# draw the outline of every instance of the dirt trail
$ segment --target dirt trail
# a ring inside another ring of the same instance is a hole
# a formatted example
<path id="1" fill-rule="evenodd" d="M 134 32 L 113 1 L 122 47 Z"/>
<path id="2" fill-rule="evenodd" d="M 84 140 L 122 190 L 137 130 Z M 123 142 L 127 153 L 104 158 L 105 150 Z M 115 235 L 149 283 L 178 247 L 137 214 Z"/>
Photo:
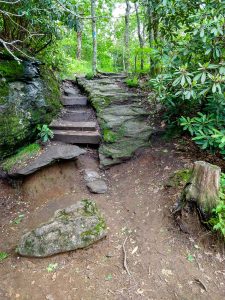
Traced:
<path id="1" fill-rule="evenodd" d="M 86 300 L 159 299 L 204 299 L 222 300 L 225 296 L 225 275 L 224 258 L 218 246 L 214 244 L 214 239 L 199 226 L 192 226 L 190 235 L 180 232 L 174 223 L 171 217 L 170 209 L 176 199 L 178 191 L 174 189 L 164 189 L 164 183 L 172 172 L 191 163 L 190 159 L 182 153 L 176 151 L 173 144 L 168 144 L 157 141 L 152 146 L 137 157 L 126 163 L 113 167 L 105 173 L 110 187 L 107 195 L 90 195 L 83 182 L 75 162 L 60 163 L 45 169 L 28 178 L 23 185 L 23 202 L 19 196 L 19 192 L 11 189 L 2 183 L 1 187 L 0 236 L 0 250 L 11 253 L 9 258 L 0 263 L 0 299 L 43 300 Z M 94 199 L 104 213 L 109 229 L 108 237 L 88 249 L 67 253 L 44 259 L 32 259 L 17 257 L 14 253 L 14 249 L 19 238 L 25 229 L 30 229 L 48 219 L 56 209 L 66 206 L 85 198 Z M 124 257 L 123 244 L 128 235 L 125 247 L 128 269 L 132 276 L 128 275 L 123 266 Z M 16 225 L 10 223 L 20 212 L 26 216 L 21 223 Z M 58 264 L 55 272 L 48 272 L 46 267 L 50 264 Z"/>

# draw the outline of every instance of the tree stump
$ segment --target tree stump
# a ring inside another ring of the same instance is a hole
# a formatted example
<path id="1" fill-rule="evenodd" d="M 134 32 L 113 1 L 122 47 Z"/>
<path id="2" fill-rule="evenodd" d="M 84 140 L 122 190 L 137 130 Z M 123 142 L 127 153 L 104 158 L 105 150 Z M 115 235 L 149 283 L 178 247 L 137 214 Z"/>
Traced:
<path id="1" fill-rule="evenodd" d="M 174 209 L 174 213 L 177 217 L 177 213 L 181 212 L 184 207 L 189 204 L 193 204 L 194 203 L 201 217 L 201 221 L 206 221 L 210 218 L 212 213 L 212 209 L 216 207 L 219 201 L 220 178 L 221 172 L 220 167 L 213 165 L 203 161 L 196 161 L 194 164 L 191 176 L 189 181 L 186 185 L 180 198 L 175 210 Z"/>

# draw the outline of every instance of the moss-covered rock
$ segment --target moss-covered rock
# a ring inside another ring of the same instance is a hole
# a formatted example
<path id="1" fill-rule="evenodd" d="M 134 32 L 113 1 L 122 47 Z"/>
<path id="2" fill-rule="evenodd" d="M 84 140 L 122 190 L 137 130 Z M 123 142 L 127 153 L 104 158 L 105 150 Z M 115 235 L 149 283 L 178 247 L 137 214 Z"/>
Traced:
<path id="1" fill-rule="evenodd" d="M 86 247 L 101 239 L 106 236 L 106 223 L 99 211 L 95 202 L 88 200 L 83 200 L 65 209 L 56 211 L 53 218 L 48 222 L 40 226 L 32 231 L 25 234 L 21 239 L 17 251 L 21 256 L 42 257 L 50 256 L 55 254 L 78 249 Z"/>
<path id="2" fill-rule="evenodd" d="M 30 141 L 36 136 L 36 126 L 39 124 L 49 124 L 53 118 L 59 111 L 61 107 L 59 85 L 52 72 L 36 62 L 31 62 L 27 61 L 19 64 L 16 61 L 3 59 L 0 63 L 0 159 L 10 154 L 14 153 L 17 148 Z"/>
<path id="3" fill-rule="evenodd" d="M 77 78 L 77 82 L 85 91 L 89 95 L 89 99 L 96 111 L 103 138 L 99 151 L 100 162 L 102 167 L 108 167 L 114 164 L 120 163 L 132 157 L 138 149 L 149 146 L 152 132 L 152 127 L 148 121 L 149 114 L 143 106 L 141 102 L 143 96 L 129 91 L 122 85 L 122 81 L 118 83 L 118 78 L 110 78 L 110 75 L 108 78 L 92 80 L 87 80 L 83 78 Z"/>

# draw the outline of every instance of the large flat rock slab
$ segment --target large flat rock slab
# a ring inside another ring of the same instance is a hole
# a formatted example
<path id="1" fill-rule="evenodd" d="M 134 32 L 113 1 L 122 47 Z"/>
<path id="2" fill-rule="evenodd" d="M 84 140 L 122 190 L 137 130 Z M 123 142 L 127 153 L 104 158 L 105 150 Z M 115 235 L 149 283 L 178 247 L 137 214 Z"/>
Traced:
<path id="1" fill-rule="evenodd" d="M 53 218 L 46 223 L 41 225 L 35 229 L 23 235 L 19 243 L 17 250 L 18 253 L 23 256 L 34 257 L 47 257 L 56 254 L 79 249 L 87 247 L 105 237 L 107 232 L 106 229 L 106 225 L 105 221 L 97 207 L 95 202 L 88 200 L 84 200 L 64 209 L 56 211 Z"/>
<path id="2" fill-rule="evenodd" d="M 56 161 L 74 159 L 83 154 L 87 152 L 86 151 L 77 146 L 68 144 L 60 143 L 56 142 L 58 143 L 52 143 L 45 148 L 39 155 L 30 161 L 29 161 L 25 167 L 21 166 L 22 167 L 17 167 L 11 171 L 10 171 L 9 175 L 13 177 L 30 175 L 30 174 L 34 173 L 40 169 L 53 163 Z"/>

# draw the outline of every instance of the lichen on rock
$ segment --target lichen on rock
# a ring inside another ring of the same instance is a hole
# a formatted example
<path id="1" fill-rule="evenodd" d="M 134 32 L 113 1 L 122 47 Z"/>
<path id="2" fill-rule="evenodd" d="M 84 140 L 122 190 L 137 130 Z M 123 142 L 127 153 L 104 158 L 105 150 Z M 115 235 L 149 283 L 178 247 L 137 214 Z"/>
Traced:
<path id="1" fill-rule="evenodd" d="M 27 233 L 22 237 L 17 250 L 18 253 L 23 256 L 38 257 L 45 257 L 64 252 L 84 248 L 105 237 L 107 232 L 105 221 L 97 207 L 95 202 L 88 200 L 84 200 L 64 209 L 56 211 L 53 218 L 48 222 Z"/>
<path id="2" fill-rule="evenodd" d="M 120 163 L 132 157 L 136 151 L 150 145 L 150 139 L 153 129 L 148 120 L 149 114 L 143 106 L 141 102 L 144 96 L 129 91 L 123 86 L 120 78 L 116 78 L 110 77 L 91 80 L 87 80 L 81 77 L 77 79 L 78 84 L 82 87 L 89 96 L 89 99 L 96 110 L 99 123 L 103 137 L 103 141 L 99 150 L 100 163 L 101 167 L 108 167 L 112 165 Z M 120 84 L 117 83 L 119 79 Z"/>
<path id="3" fill-rule="evenodd" d="M 37 62 L 25 61 L 20 64 L 13 60 L 4 57 L 0 65 L 0 157 L 2 158 L 15 152 L 15 150 L 22 146 L 33 139 L 36 133 L 36 126 L 39 124 L 49 124 L 54 116 L 58 113 L 61 107 L 59 85 L 53 73 Z"/>

